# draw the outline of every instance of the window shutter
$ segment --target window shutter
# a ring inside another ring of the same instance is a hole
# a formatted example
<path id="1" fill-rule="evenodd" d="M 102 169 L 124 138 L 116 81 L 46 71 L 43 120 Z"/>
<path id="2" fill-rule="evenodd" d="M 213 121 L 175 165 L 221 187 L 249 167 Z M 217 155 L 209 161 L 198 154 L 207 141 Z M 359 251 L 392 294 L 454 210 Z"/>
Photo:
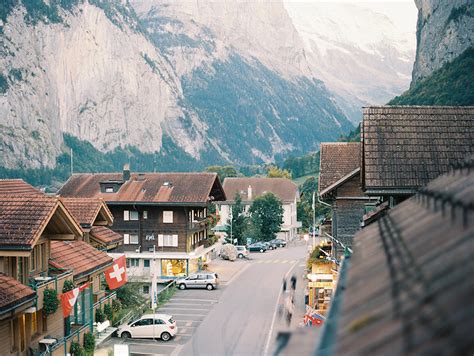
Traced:
<path id="1" fill-rule="evenodd" d="M 128 210 L 124 210 L 124 221 L 129 221 L 130 219 L 130 212 Z"/>
<path id="2" fill-rule="evenodd" d="M 164 235 L 160 234 L 158 236 L 158 246 L 163 246 L 163 236 Z"/>
<path id="3" fill-rule="evenodd" d="M 173 245 L 174 247 L 178 247 L 178 235 L 173 235 Z"/>
<path id="4" fill-rule="evenodd" d="M 129 244 L 130 242 L 130 235 L 128 234 L 124 234 L 124 244 Z"/>

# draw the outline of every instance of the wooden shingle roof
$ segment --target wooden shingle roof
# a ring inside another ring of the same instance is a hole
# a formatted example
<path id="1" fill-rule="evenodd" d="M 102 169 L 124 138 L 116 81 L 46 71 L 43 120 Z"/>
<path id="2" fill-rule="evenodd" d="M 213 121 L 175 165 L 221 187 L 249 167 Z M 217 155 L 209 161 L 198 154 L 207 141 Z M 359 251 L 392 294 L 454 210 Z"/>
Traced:
<path id="1" fill-rule="evenodd" d="M 67 229 L 73 234 L 79 236 L 83 233 L 80 227 L 73 217 L 69 213 L 59 198 L 42 195 L 22 195 L 0 194 L 0 249 L 5 248 L 11 248 L 30 249 L 42 233 L 55 214 L 57 213 L 64 217 L 60 220 L 67 225 Z"/>
<path id="2" fill-rule="evenodd" d="M 225 195 L 216 173 L 149 173 L 131 174 L 130 180 L 122 181 L 122 173 L 101 173 L 99 174 L 76 174 L 70 177 L 58 193 L 64 197 L 91 198 L 101 198 L 108 203 L 118 202 L 137 203 L 153 203 L 174 204 L 178 203 L 191 204 L 195 203 L 200 204 L 206 204 L 211 196 L 216 200 L 225 200 Z M 100 184 L 105 182 L 112 182 L 120 184 L 120 189 L 114 193 L 102 193 L 100 189 Z"/>
<path id="3" fill-rule="evenodd" d="M 417 188 L 425 185 L 431 180 L 448 171 L 450 167 L 461 161 L 474 152 L 474 107 L 381 106 L 383 107 L 365 107 L 361 134 L 362 148 L 362 186 L 368 193 L 381 194 L 392 191 L 399 191 L 410 194 L 415 192 Z"/>
<path id="4" fill-rule="evenodd" d="M 73 240 L 75 241 L 51 241 L 51 255 L 50 260 L 57 269 L 59 267 L 68 270 L 73 270 L 73 277 L 82 277 L 102 267 L 104 268 L 112 264 L 113 259 L 104 252 L 100 251 L 83 241 Z"/>
<path id="5" fill-rule="evenodd" d="M 321 193 L 334 184 L 355 171 L 360 168 L 361 154 L 361 144 L 358 142 L 332 142 L 330 143 L 321 143 L 320 148 L 320 171 L 318 185 L 318 191 Z"/>
<path id="6" fill-rule="evenodd" d="M 471 158 L 464 168 L 441 176 L 432 182 L 419 193 L 388 211 L 385 215 L 362 230 L 355 236 L 353 244 L 354 253 L 351 257 L 338 325 L 336 351 L 338 355 L 424 355 L 473 354 L 472 327 L 474 323 L 474 285 L 472 278 L 474 270 L 474 162 Z"/>
<path id="7" fill-rule="evenodd" d="M 6 275 L 0 272 L 0 314 L 4 313 L 9 309 L 24 302 L 33 301 L 36 296 L 36 292 L 29 287 L 22 284 L 17 280 Z"/>
<path id="8" fill-rule="evenodd" d="M 284 202 L 292 202 L 298 194 L 298 188 L 296 184 L 290 180 L 285 178 L 263 178 L 241 177 L 229 177 L 224 180 L 223 186 L 226 196 L 230 202 L 235 199 L 236 193 L 239 193 L 243 201 L 249 201 L 248 192 L 248 187 L 251 186 L 252 200 L 268 192 L 272 193 Z"/>

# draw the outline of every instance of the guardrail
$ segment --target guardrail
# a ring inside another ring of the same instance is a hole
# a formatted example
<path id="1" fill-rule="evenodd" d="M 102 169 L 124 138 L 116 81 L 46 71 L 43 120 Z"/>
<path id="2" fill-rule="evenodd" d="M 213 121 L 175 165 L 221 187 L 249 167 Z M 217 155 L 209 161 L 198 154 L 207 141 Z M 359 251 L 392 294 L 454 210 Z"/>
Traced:
<path id="1" fill-rule="evenodd" d="M 51 346 L 47 347 L 47 350 L 38 354 L 41 356 L 47 356 L 52 355 L 52 352 L 62 347 L 64 348 L 64 355 L 68 354 L 69 352 L 67 349 L 67 342 L 71 340 L 75 337 L 77 337 L 77 342 L 79 342 L 80 333 L 87 330 L 85 329 L 89 329 L 89 324 L 85 324 L 73 332 L 69 335 L 58 340 L 56 343 Z"/>

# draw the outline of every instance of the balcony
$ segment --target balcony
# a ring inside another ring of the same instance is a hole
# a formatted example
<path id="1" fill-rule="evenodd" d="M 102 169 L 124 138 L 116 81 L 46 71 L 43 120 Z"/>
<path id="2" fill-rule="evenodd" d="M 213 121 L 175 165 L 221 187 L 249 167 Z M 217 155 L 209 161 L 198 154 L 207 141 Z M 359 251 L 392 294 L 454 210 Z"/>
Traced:
<path id="1" fill-rule="evenodd" d="M 59 293 L 57 294 L 61 293 L 64 283 L 68 279 L 72 280 L 72 271 L 67 271 L 56 274 L 51 273 L 46 276 L 37 276 L 31 279 L 30 286 L 36 291 L 37 295 L 37 309 L 39 310 L 43 308 L 43 304 L 44 292 L 45 289 L 54 289 Z"/>

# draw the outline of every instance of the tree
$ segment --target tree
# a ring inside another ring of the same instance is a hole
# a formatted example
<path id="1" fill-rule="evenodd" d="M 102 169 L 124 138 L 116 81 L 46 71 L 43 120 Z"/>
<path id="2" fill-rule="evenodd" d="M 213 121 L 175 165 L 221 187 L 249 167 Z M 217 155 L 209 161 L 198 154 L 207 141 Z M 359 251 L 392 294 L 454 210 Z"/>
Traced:
<path id="1" fill-rule="evenodd" d="M 267 177 L 272 178 L 283 178 L 292 179 L 291 174 L 288 170 L 284 169 L 280 169 L 275 166 L 270 166 L 268 169 L 267 173 Z"/>
<path id="2" fill-rule="evenodd" d="M 232 239 L 237 239 L 237 245 L 246 245 L 246 238 L 245 233 L 247 228 L 248 220 L 245 214 L 244 207 L 240 194 L 236 192 L 234 204 L 230 206 L 231 212 L 231 217 L 228 219 L 226 227 L 226 235 L 227 233 L 226 242 L 233 243 Z"/>
<path id="3" fill-rule="evenodd" d="M 313 193 L 316 193 L 318 183 L 316 177 L 309 177 L 303 184 L 299 186 L 300 195 L 301 197 L 300 202 L 297 203 L 297 215 L 300 222 L 301 220 L 303 229 L 307 230 L 313 223 L 313 218 L 312 201 Z M 315 201 L 315 211 L 316 219 L 320 219 L 322 217 L 329 216 L 330 212 L 330 208 Z"/>
<path id="4" fill-rule="evenodd" d="M 213 172 L 217 173 L 220 181 L 223 182 L 223 180 L 227 177 L 235 177 L 239 176 L 239 172 L 232 166 L 220 166 L 216 165 L 214 166 L 210 166 L 205 169 L 206 172 Z"/>
<path id="5" fill-rule="evenodd" d="M 275 238 L 276 233 L 280 231 L 283 220 L 283 209 L 281 200 L 272 193 L 267 193 L 256 198 L 252 204 L 249 211 L 252 228 L 257 236 L 253 236 L 257 239 L 264 241 L 269 241 Z"/>

